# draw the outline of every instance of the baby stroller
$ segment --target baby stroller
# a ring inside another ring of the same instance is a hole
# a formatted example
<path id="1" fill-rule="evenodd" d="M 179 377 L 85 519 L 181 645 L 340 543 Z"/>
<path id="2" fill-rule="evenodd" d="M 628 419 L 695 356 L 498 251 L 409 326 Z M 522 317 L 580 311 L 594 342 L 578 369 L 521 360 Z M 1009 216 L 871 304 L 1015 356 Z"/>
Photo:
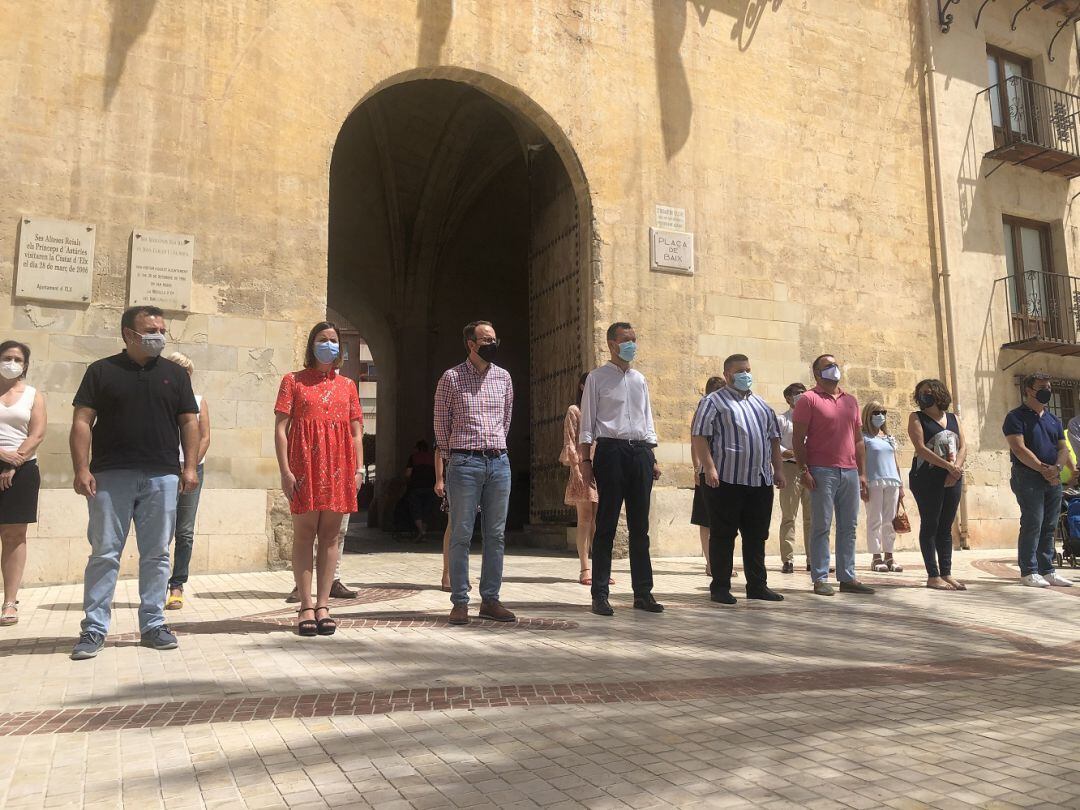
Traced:
<path id="1" fill-rule="evenodd" d="M 1061 551 L 1055 553 L 1055 565 L 1061 566 L 1067 561 L 1070 567 L 1077 568 L 1077 559 L 1080 555 L 1080 492 L 1072 488 L 1065 490 L 1062 502 L 1062 515 L 1059 522 L 1057 534 L 1061 544 Z"/>

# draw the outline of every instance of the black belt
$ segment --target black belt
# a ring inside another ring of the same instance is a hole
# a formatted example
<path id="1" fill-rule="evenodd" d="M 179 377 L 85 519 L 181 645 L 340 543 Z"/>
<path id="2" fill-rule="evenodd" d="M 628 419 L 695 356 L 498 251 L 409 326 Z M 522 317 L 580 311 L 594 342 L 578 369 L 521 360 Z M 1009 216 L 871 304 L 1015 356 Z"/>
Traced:
<path id="1" fill-rule="evenodd" d="M 506 454 L 506 449 L 479 450 L 457 449 L 452 449 L 450 454 L 464 455 L 491 458 L 497 458 Z"/>
<path id="2" fill-rule="evenodd" d="M 595 440 L 598 445 L 605 444 L 613 444 L 632 447 L 643 447 L 654 448 L 657 444 L 643 440 L 632 440 L 602 437 Z"/>

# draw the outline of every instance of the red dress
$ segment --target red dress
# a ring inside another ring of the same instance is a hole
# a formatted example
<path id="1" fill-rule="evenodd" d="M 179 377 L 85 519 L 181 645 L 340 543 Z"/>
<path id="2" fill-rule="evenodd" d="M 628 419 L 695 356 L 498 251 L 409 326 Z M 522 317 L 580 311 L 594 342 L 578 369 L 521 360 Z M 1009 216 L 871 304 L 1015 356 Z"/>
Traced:
<path id="1" fill-rule="evenodd" d="M 274 410 L 291 418 L 288 430 L 288 467 L 297 480 L 297 494 L 289 504 L 292 515 L 322 510 L 351 515 L 357 508 L 357 490 L 355 485 L 356 457 L 350 422 L 363 420 L 356 383 L 332 370 L 327 374 L 314 369 L 306 369 L 285 375 L 282 380 Z"/>

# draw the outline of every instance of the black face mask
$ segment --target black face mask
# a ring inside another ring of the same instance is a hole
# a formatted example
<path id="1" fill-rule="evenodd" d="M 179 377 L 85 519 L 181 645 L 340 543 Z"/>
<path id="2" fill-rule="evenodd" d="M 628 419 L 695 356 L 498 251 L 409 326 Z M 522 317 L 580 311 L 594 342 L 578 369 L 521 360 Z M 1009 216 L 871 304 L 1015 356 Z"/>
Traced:
<path id="1" fill-rule="evenodd" d="M 1041 389 L 1035 392 L 1035 397 L 1037 401 L 1044 405 L 1049 404 L 1052 397 L 1052 392 L 1048 389 Z"/>
<path id="2" fill-rule="evenodd" d="M 482 344 L 478 345 L 476 352 L 481 359 L 488 363 L 493 362 L 498 352 L 499 344 L 495 343 L 491 343 L 487 344 Z"/>
<path id="3" fill-rule="evenodd" d="M 935 404 L 936 400 L 932 393 L 923 393 L 918 395 L 917 400 L 918 404 L 923 408 L 927 408 L 932 406 Z"/>

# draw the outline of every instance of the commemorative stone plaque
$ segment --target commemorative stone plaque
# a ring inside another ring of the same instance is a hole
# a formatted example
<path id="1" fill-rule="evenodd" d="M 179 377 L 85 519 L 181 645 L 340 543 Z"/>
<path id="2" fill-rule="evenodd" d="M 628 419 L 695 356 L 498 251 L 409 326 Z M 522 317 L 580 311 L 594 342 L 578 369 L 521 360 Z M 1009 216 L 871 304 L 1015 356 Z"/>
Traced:
<path id="1" fill-rule="evenodd" d="M 655 207 L 655 224 L 657 228 L 679 231 L 686 231 L 686 214 L 685 209 L 665 205 L 657 204 Z"/>
<path id="2" fill-rule="evenodd" d="M 194 236 L 186 234 L 173 234 L 137 229 L 132 232 L 132 242 L 128 301 L 130 306 L 141 305 L 158 306 L 165 310 L 185 312 L 190 311 L 192 274 L 194 250 Z"/>
<path id="3" fill-rule="evenodd" d="M 24 216 L 21 223 L 17 262 L 16 296 L 49 301 L 88 303 L 92 293 L 93 267 L 96 231 L 95 226 L 84 223 Z"/>

